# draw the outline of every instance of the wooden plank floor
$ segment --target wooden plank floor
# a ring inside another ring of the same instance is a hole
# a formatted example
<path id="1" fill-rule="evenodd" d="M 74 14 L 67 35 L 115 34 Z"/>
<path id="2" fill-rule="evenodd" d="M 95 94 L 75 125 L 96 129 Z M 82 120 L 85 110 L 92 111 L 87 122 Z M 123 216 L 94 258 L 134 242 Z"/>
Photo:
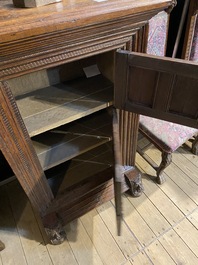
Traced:
<path id="1" fill-rule="evenodd" d="M 73 265 L 98 265 L 103 264 L 112 265 L 128 265 L 157 264 L 161 265 L 180 264 L 189 264 L 193 265 L 198 264 L 198 157 L 193 155 L 189 151 L 189 147 L 185 145 L 173 154 L 173 162 L 166 170 L 166 177 L 167 181 L 162 185 L 155 184 L 150 176 L 154 175 L 154 171 L 150 166 L 138 153 L 137 156 L 137 165 L 144 174 L 143 176 L 144 192 L 142 196 L 138 198 L 132 198 L 127 194 L 123 195 L 124 216 L 122 228 L 122 236 L 118 237 L 116 234 L 116 226 L 114 200 L 106 203 L 67 225 L 65 228 L 67 235 L 67 239 L 62 245 L 56 246 L 52 246 L 48 242 L 37 214 L 33 210 L 19 184 L 15 181 L 0 187 L 0 239 L 6 244 L 6 249 L 0 252 L 0 265 L 26 264 L 39 265 L 49 264 L 60 265 L 64 264 Z M 160 158 L 160 154 L 152 145 L 146 152 L 149 157 L 155 162 L 159 162 Z M 140 147 L 148 143 L 143 137 L 139 142 Z"/>

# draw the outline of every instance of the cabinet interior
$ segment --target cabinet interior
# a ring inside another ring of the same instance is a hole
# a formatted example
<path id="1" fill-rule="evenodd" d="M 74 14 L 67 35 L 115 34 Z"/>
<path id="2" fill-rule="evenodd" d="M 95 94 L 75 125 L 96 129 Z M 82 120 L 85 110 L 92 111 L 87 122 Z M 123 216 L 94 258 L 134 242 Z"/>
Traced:
<path id="1" fill-rule="evenodd" d="M 79 181 L 105 169 L 111 167 L 112 161 L 111 138 L 112 140 L 112 126 L 111 107 L 113 103 L 114 61 L 115 51 L 112 51 L 62 65 L 55 68 L 44 70 L 12 79 L 8 81 L 20 112 L 25 124 L 42 167 L 46 172 L 46 176 L 50 179 L 49 183 L 53 184 L 56 190 L 57 185 L 54 180 L 61 179 L 61 184 L 59 190 L 64 189 L 75 184 Z M 2 155 L 1 163 L 5 162 L 3 156 Z M 7 164 L 7 172 L 11 170 Z M 9 172 L 8 177 L 13 174 Z"/>

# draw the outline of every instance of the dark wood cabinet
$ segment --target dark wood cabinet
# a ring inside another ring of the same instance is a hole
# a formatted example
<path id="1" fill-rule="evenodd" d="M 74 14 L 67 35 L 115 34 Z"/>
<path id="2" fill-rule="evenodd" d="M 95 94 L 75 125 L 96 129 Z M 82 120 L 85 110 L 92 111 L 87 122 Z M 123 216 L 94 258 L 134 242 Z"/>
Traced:
<path id="1" fill-rule="evenodd" d="M 0 149 L 31 202 L 40 215 L 47 233 L 53 244 L 61 243 L 64 238 L 63 224 L 68 222 L 100 204 L 113 198 L 114 194 L 113 178 L 114 174 L 114 166 L 111 149 L 111 115 L 108 108 L 113 104 L 114 81 L 120 78 L 114 76 L 114 61 L 116 49 L 131 50 L 138 52 L 146 52 L 148 36 L 148 23 L 151 18 L 163 11 L 169 12 L 176 2 L 171 0 L 131 1 L 80 1 L 68 2 L 64 0 L 59 3 L 32 9 L 15 9 L 10 0 L 1 2 L 0 53 L 0 112 Z M 121 153 L 123 166 L 134 167 L 138 126 L 138 114 L 119 111 L 120 140 L 122 144 Z M 86 68 L 92 66 L 91 72 L 95 72 L 94 76 L 87 78 Z M 129 187 L 124 181 L 121 191 L 126 191 Z"/>

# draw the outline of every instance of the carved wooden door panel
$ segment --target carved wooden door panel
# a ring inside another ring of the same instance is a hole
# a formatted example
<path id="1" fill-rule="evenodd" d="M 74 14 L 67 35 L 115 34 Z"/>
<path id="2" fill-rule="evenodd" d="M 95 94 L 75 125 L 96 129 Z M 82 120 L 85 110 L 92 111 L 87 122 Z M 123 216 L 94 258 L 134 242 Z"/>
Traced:
<path id="1" fill-rule="evenodd" d="M 114 106 L 118 109 L 145 115 L 177 123 L 196 128 L 198 128 L 198 64 L 192 62 L 188 62 L 183 60 L 166 58 L 137 53 L 133 53 L 121 50 L 116 54 L 114 96 Z M 115 160 L 116 164 L 115 177 L 115 192 L 116 210 L 118 225 L 118 232 L 120 232 L 120 219 L 122 211 L 121 198 L 121 183 L 123 180 L 123 173 L 121 169 L 119 172 L 119 152 L 120 148 L 115 145 Z M 114 142 L 121 146 L 123 144 L 119 140 L 117 134 L 114 133 Z M 132 125 L 131 130 L 136 130 Z M 136 146 L 135 139 L 133 145 Z"/>
<path id="2" fill-rule="evenodd" d="M 165 120 L 170 121 L 192 127 L 198 128 L 198 64 L 194 62 L 190 62 L 184 60 L 160 57 L 137 53 L 132 53 L 125 51 L 120 51 L 116 53 L 115 82 L 115 95 L 114 104 L 116 108 Z"/>

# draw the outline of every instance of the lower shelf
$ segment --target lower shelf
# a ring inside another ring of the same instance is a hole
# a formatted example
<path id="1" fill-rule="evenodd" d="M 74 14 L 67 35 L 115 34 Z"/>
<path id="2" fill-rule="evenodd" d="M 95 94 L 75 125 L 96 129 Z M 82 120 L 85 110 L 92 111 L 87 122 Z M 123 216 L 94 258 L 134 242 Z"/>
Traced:
<path id="1" fill-rule="evenodd" d="M 57 199 L 65 193 L 67 198 L 68 192 L 73 191 L 75 187 L 79 185 L 81 187 L 83 183 L 87 183 L 93 178 L 97 184 L 105 179 L 100 178 L 92 177 L 106 170 L 113 168 L 113 159 L 112 146 L 112 142 L 109 142 L 78 156 L 71 160 L 61 164 L 51 169 L 46 171 L 46 175 L 48 179 L 49 184 L 53 192 Z M 75 191 L 75 196 L 68 195 L 71 196 L 72 200 L 76 200 L 75 199 L 77 195 Z"/>
<path id="2" fill-rule="evenodd" d="M 32 142 L 42 167 L 45 171 L 50 169 L 73 158 L 91 150 L 112 140 L 112 118 L 110 109 L 106 110 L 103 110 L 79 120 L 63 126 L 57 128 L 53 130 L 34 137 L 32 138 Z M 2 169 L 2 173 L 0 177 L 0 186 L 8 182 L 14 178 L 13 173 L 7 162 L 0 152 L 0 165 Z"/>
<path id="3" fill-rule="evenodd" d="M 32 141 L 40 162 L 43 169 L 46 170 L 59 164 L 72 159 L 77 156 L 86 152 L 94 148 L 107 142 L 111 141 L 112 137 L 112 117 L 109 110 L 103 110 L 79 120 L 44 133 L 38 136 L 33 137 Z"/>
<path id="4" fill-rule="evenodd" d="M 48 211 L 45 218 L 49 221 L 48 215 L 52 214 L 57 212 L 59 216 L 65 224 L 84 214 L 90 210 L 111 199 L 114 198 L 114 182 L 113 180 L 114 172 L 112 147 L 112 143 L 107 143 L 86 153 L 72 160 L 70 164 L 66 163 L 60 168 L 59 181 L 62 177 L 62 183 L 60 180 L 57 188 L 56 182 L 58 174 L 48 180 L 52 188 L 55 192 L 55 199 Z M 124 183 L 122 189 L 124 191 L 128 190 L 128 186 Z"/>

